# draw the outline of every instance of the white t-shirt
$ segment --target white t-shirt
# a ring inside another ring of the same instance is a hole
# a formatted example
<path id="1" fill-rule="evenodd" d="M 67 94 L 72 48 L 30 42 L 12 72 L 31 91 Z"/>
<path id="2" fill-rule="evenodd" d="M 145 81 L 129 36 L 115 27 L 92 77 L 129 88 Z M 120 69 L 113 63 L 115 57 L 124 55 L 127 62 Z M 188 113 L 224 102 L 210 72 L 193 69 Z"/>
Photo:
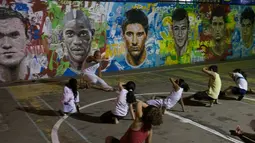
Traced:
<path id="1" fill-rule="evenodd" d="M 159 108 L 164 107 L 167 109 L 171 109 L 180 99 L 182 95 L 183 91 L 183 88 L 181 88 L 177 91 L 172 91 L 169 96 L 168 96 L 164 99 L 159 99 L 149 100 L 148 99 L 147 104 L 155 106 Z"/>
<path id="2" fill-rule="evenodd" d="M 240 88 L 246 90 L 246 92 L 248 88 L 248 84 L 246 80 L 243 76 L 242 74 L 238 73 L 233 73 L 236 85 Z"/>
<path id="3" fill-rule="evenodd" d="M 170 109 L 171 108 L 179 101 L 182 96 L 183 90 L 183 88 L 179 88 L 179 90 L 178 91 L 174 91 L 174 90 L 170 93 L 170 97 L 169 95 L 165 100 L 164 98 L 163 105 L 164 107 L 165 105 L 166 109 Z"/>
<path id="4" fill-rule="evenodd" d="M 115 109 L 112 110 L 112 112 L 114 115 L 121 116 L 126 116 L 128 112 L 129 107 L 127 102 L 126 100 L 126 96 L 128 92 L 126 89 L 122 89 L 119 93 L 119 97 L 118 95 L 116 102 Z"/>
<path id="5" fill-rule="evenodd" d="M 83 72 L 86 73 L 91 74 L 95 74 L 100 65 L 101 64 L 93 61 L 89 63 L 86 63 L 85 68 Z"/>
<path id="6" fill-rule="evenodd" d="M 79 101 L 79 93 L 77 90 L 77 95 L 75 99 L 74 96 L 74 95 L 71 89 L 66 86 L 64 88 L 63 98 L 62 100 L 63 106 L 63 110 L 64 112 L 73 113 L 77 112 L 77 110 L 75 104 L 76 103 L 80 102 Z M 63 103 L 68 103 L 68 105 L 66 105 Z"/>

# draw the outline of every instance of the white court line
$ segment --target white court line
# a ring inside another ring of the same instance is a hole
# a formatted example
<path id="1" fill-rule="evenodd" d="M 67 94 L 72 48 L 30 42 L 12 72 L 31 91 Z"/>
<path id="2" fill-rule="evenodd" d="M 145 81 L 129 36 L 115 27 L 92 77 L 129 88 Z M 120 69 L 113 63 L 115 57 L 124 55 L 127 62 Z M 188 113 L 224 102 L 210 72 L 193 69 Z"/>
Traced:
<path id="1" fill-rule="evenodd" d="M 147 72 L 147 73 L 161 77 L 169 77 L 165 75 L 156 74 L 156 73 Z M 195 85 L 197 85 L 201 87 L 208 87 L 205 85 L 193 82 L 189 82 Z M 250 100 L 251 101 L 255 101 L 255 99 L 253 98 L 244 97 L 243 99 Z M 185 92 L 188 93 L 194 94 L 196 92 Z M 240 102 L 246 104 L 248 103 L 246 103 L 242 101 Z M 193 90 L 197 91 L 199 90 L 197 90 L 193 88 Z M 250 104 L 249 104 L 249 105 L 254 106 Z M 161 93 L 162 92 L 158 93 L 161 94 Z M 184 94 L 186 93 L 184 92 L 183 92 Z"/>
<path id="2" fill-rule="evenodd" d="M 51 134 L 52 143 L 60 143 L 59 140 L 58 136 L 58 132 L 60 125 L 70 116 L 66 115 L 65 116 L 58 120 L 56 124 L 54 125 L 52 129 Z M 116 99 L 117 98 L 112 98 L 104 100 L 103 100 L 89 104 L 82 107 L 79 109 L 81 110 L 94 105 L 104 102 Z M 90 141 L 89 143 L 91 143 Z"/>
<path id="3" fill-rule="evenodd" d="M 25 111 L 25 113 L 28 118 L 36 128 L 37 130 L 47 143 L 51 143 L 50 142 L 46 136 L 43 132 L 39 127 L 33 120 L 22 106 L 15 97 L 12 93 L 13 92 L 9 91 L 10 90 L 6 88 L 6 89 L 10 95 L 11 95 L 14 100 L 18 105 L 19 107 Z"/>
<path id="4" fill-rule="evenodd" d="M 169 112 L 167 110 L 165 113 L 170 116 L 174 117 L 178 119 L 182 122 L 184 123 L 188 123 L 200 128 L 218 136 L 225 139 L 235 143 L 243 143 L 242 141 L 235 139 L 229 136 L 224 135 L 219 132 L 215 130 L 200 124 L 191 120 L 180 116 Z"/>
<path id="5" fill-rule="evenodd" d="M 82 137 L 82 139 L 86 141 L 87 143 L 91 143 L 84 135 L 83 136 L 81 132 L 80 132 L 72 125 L 67 121 L 65 121 L 67 124 L 68 125 L 78 134 Z M 43 102 L 47 107 L 56 113 L 56 116 L 57 114 L 51 106 L 41 98 L 38 96 L 36 97 Z"/>
<path id="6" fill-rule="evenodd" d="M 242 143 L 244 142 L 235 139 L 229 136 L 224 135 L 218 132 L 217 131 L 210 128 L 202 125 L 191 120 L 187 118 L 182 117 L 178 115 L 171 113 L 167 111 L 166 110 L 166 115 L 168 115 L 178 119 L 180 119 L 181 122 L 188 123 L 192 125 L 196 126 L 200 128 L 218 136 L 225 139 L 230 141 L 234 143 Z M 59 143 L 58 134 L 58 130 L 60 126 L 65 119 L 69 117 L 70 116 L 65 116 L 62 118 L 53 126 L 51 134 L 52 139 L 52 143 Z M 91 106 L 101 103 L 116 99 L 117 98 L 108 98 L 110 99 L 101 100 L 84 106 L 79 109 L 81 110 Z M 148 93 L 140 94 L 136 94 L 136 96 L 141 95 L 163 95 L 171 93 L 169 92 L 157 92 L 160 94 L 154 93 Z"/>
<path id="7" fill-rule="evenodd" d="M 129 73 L 119 74 L 119 73 L 115 75 L 106 75 L 103 77 L 114 77 L 118 76 L 117 77 L 121 75 L 137 75 L 146 73 L 157 72 L 169 71 L 181 69 L 187 69 L 195 67 L 203 67 L 207 65 L 213 65 L 211 64 L 206 64 L 202 65 L 197 65 L 193 66 L 191 65 L 187 67 L 183 67 L 179 68 L 181 67 L 177 68 L 179 67 L 167 69 L 161 69 L 157 70 L 157 69 L 155 70 L 141 72 L 143 71 L 140 72 L 138 70 L 137 73 Z M 244 61 L 234 61 L 234 62 L 218 63 L 216 64 L 219 65 L 223 65 L 233 63 L 239 63 Z M 250 60 L 243 60 L 246 61 L 253 61 L 254 59 Z M 121 72 L 120 70 L 119 72 Z"/>

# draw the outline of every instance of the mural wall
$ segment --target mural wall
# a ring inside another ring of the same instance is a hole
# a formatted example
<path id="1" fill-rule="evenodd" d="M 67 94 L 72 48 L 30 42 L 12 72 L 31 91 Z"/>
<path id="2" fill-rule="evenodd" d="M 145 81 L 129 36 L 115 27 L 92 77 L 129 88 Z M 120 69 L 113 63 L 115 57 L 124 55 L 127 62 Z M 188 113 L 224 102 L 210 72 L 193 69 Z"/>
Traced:
<path id="1" fill-rule="evenodd" d="M 43 78 L 50 78 L 60 76 L 74 76 L 79 74 L 88 55 L 92 55 L 94 50 L 100 50 L 104 57 L 110 60 L 103 63 L 103 71 L 108 72 L 141 68 L 146 68 L 166 65 L 183 64 L 247 57 L 255 54 L 254 26 L 255 6 L 222 5 L 202 4 L 187 4 L 183 5 L 174 3 L 143 3 L 99 2 L 66 1 L 34 0 L 2 0 L 0 4 L 0 81 L 4 82 L 18 80 L 29 80 Z"/>

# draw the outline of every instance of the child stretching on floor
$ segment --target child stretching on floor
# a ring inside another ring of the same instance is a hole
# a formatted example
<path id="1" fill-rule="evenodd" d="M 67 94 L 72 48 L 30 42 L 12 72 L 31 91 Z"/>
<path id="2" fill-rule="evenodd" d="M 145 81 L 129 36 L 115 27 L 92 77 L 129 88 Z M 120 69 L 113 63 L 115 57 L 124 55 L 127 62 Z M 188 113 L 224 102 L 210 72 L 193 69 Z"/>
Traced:
<path id="1" fill-rule="evenodd" d="M 236 99 L 240 101 L 241 101 L 247 92 L 248 86 L 247 77 L 245 73 L 246 72 L 244 72 L 240 69 L 236 69 L 234 70 L 232 71 L 234 72 L 230 72 L 229 75 L 234 81 L 237 86 L 230 86 L 223 91 L 223 96 L 226 95 L 224 96 L 228 95 L 228 92 L 229 94 L 231 89 L 232 94 L 237 95 L 238 95 L 240 96 Z"/>
<path id="2" fill-rule="evenodd" d="M 74 113 L 79 112 L 79 106 L 80 108 L 79 101 L 79 92 L 77 90 L 77 80 L 73 78 L 72 77 L 66 85 L 65 85 L 63 94 L 63 98 L 61 102 L 62 102 L 63 108 L 63 112 L 61 111 L 59 111 L 61 115 L 70 113 Z"/>
<path id="3" fill-rule="evenodd" d="M 135 115 L 133 110 L 133 106 L 132 104 L 136 102 L 136 97 L 135 99 L 134 91 L 136 87 L 136 84 L 132 81 L 130 81 L 125 84 L 124 84 L 120 82 L 118 86 L 119 86 L 119 94 L 117 98 L 116 104 L 114 109 L 103 114 L 100 118 L 101 122 L 106 123 L 113 123 L 117 124 L 120 122 L 118 121 L 122 119 L 127 115 L 129 108 L 130 110 L 130 112 L 133 119 L 135 119 Z"/>
<path id="4" fill-rule="evenodd" d="M 162 109 L 164 115 L 165 110 L 168 109 L 168 110 L 171 109 L 181 98 L 181 105 L 184 112 L 184 106 L 182 98 L 182 95 L 183 91 L 186 92 L 189 90 L 189 85 L 182 79 L 176 79 L 175 82 L 173 78 L 169 78 L 173 86 L 173 90 L 170 94 L 169 96 L 168 96 L 164 99 L 157 99 L 149 100 L 148 99 L 147 104 L 152 105 L 159 108 L 163 108 Z"/>
<path id="5" fill-rule="evenodd" d="M 158 108 L 153 106 L 149 106 L 146 104 L 140 101 L 137 104 L 136 117 L 135 119 L 127 131 L 124 135 L 120 140 L 115 138 L 116 137 L 109 136 L 106 138 L 105 143 L 148 143 L 152 143 L 152 126 L 158 126 L 163 123 L 162 118 L 162 111 Z"/>
<path id="6" fill-rule="evenodd" d="M 201 70 L 209 76 L 208 89 L 208 90 L 200 92 L 198 92 L 195 94 L 193 96 L 195 100 L 209 100 L 210 102 L 209 108 L 210 107 L 212 107 L 214 103 L 219 104 L 218 99 L 218 97 L 220 93 L 222 84 L 221 81 L 220 75 L 218 73 L 218 67 L 215 65 L 213 65 L 209 67 L 210 68 L 205 67 Z"/>
<path id="7" fill-rule="evenodd" d="M 97 83 L 100 87 L 100 88 L 106 91 L 112 91 L 114 90 L 113 87 L 109 86 L 101 77 L 102 77 L 101 72 L 101 62 L 107 59 L 103 59 L 102 60 L 100 51 L 96 50 L 98 51 L 95 51 L 93 56 L 89 56 L 86 60 L 86 62 L 84 66 L 83 75 L 83 81 L 87 81 L 90 83 L 88 83 L 89 85 L 92 84 L 96 85 Z M 98 75 L 97 77 L 96 72 L 98 69 Z"/>

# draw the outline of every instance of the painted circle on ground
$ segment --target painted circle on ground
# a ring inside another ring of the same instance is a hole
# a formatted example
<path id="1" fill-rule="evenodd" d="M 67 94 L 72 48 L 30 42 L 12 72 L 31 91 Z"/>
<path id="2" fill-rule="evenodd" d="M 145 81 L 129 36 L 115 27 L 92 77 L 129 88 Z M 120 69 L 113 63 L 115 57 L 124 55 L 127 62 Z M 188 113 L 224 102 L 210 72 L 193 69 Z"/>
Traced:
<path id="1" fill-rule="evenodd" d="M 225 139 L 234 143 L 244 143 L 241 141 L 236 139 L 229 136 L 224 135 L 215 130 L 202 125 L 191 120 L 180 116 L 166 111 L 166 114 L 173 117 L 178 119 L 182 122 L 184 123 L 188 123 L 198 127 L 207 131 L 213 134 Z M 65 115 L 65 116 L 59 119 L 53 127 L 51 133 L 51 135 L 52 143 L 60 143 L 59 140 L 58 136 L 58 132 L 59 128 L 64 121 L 69 117 L 69 115 Z M 115 99 L 117 98 L 110 98 L 108 99 L 102 100 L 92 103 L 91 103 L 80 108 L 80 110 L 82 110 L 91 106 L 105 102 L 110 101 Z M 166 95 L 170 93 L 171 92 L 154 92 L 156 93 L 151 93 L 135 94 L 136 96 L 147 95 Z M 87 138 L 81 135 L 80 135 L 83 139 L 89 143 L 91 143 Z M 194 92 L 185 92 L 182 94 L 185 94 L 190 95 L 196 93 Z"/>

